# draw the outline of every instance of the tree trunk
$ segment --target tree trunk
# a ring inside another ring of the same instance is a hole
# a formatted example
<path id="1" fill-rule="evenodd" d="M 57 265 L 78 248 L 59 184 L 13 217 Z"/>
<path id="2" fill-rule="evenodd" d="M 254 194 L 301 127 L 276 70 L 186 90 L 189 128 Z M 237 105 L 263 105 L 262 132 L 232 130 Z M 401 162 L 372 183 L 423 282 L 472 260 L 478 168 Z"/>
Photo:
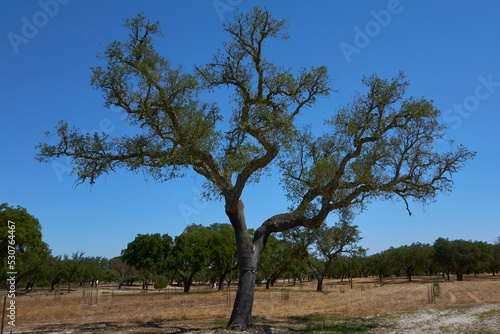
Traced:
<path id="1" fill-rule="evenodd" d="M 318 275 L 317 278 L 317 291 L 323 291 L 323 282 L 324 276 L 322 275 Z"/>
<path id="2" fill-rule="evenodd" d="M 463 281 L 464 268 L 463 267 L 459 267 L 456 269 L 457 281 Z"/>
<path id="3" fill-rule="evenodd" d="M 269 290 L 270 286 L 271 279 L 267 278 L 269 279 L 266 279 L 266 289 Z"/>
<path id="4" fill-rule="evenodd" d="M 190 291 L 191 284 L 190 282 L 186 282 L 185 284 L 184 282 L 184 291 L 182 292 L 186 293 L 189 293 Z"/>
<path id="5" fill-rule="evenodd" d="M 255 327 L 252 321 L 252 311 L 254 296 L 256 276 L 257 269 L 260 261 L 261 255 L 268 237 L 264 236 L 250 244 L 249 236 L 244 215 L 244 207 L 243 202 L 239 199 L 236 210 L 230 212 L 226 207 L 226 213 L 235 231 L 237 249 L 239 266 L 239 274 L 238 287 L 232 313 L 228 325 L 229 329 L 242 330 Z"/>
<path id="6" fill-rule="evenodd" d="M 260 260 L 261 252 L 254 252 L 251 250 L 246 250 L 239 259 L 240 263 L 240 269 L 238 287 L 232 313 L 228 326 L 233 329 L 242 330 L 254 327 L 251 316 L 254 296 L 256 269 Z"/>
<path id="7" fill-rule="evenodd" d="M 219 280 L 219 284 L 218 291 L 220 291 L 224 289 L 224 283 L 226 274 L 224 274 L 220 276 Z"/>

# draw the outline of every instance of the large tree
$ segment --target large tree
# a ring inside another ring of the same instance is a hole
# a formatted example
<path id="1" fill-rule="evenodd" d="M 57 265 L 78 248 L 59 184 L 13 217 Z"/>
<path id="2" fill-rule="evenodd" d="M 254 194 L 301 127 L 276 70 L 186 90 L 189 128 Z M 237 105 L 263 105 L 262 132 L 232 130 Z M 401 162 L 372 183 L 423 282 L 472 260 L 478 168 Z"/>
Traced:
<path id="1" fill-rule="evenodd" d="M 409 212 L 408 200 L 412 198 L 425 203 L 435 198 L 439 192 L 449 190 L 453 184 L 449 176 L 475 155 L 462 146 L 446 151 L 434 147 L 435 141 L 443 138 L 444 127 L 438 123 L 440 112 L 426 98 L 404 98 L 408 83 L 402 73 L 390 81 L 373 75 L 362 80 L 366 91 L 357 95 L 352 103 L 339 107 L 326 122 L 330 127 L 324 135 L 317 137 L 301 125 L 299 117 L 320 98 L 327 97 L 331 91 L 328 72 L 324 66 L 297 71 L 273 64 L 263 55 L 271 39 L 288 40 L 286 19 L 273 19 L 269 11 L 255 8 L 246 13 L 236 12 L 232 22 L 222 25 L 229 38 L 208 65 L 194 67 L 192 74 L 172 64 L 155 50 L 153 38 L 161 35 L 159 23 L 152 23 L 143 16 L 127 19 L 125 25 L 130 31 L 129 40 L 112 42 L 99 57 L 107 64 L 93 69 L 92 84 L 103 93 L 106 106 L 124 110 L 130 123 L 137 131 L 136 135 L 111 138 L 106 134 L 84 134 L 62 122 L 55 129 L 60 142 L 54 144 L 40 143 L 38 159 L 45 162 L 63 156 L 72 158 L 72 168 L 79 181 L 94 183 L 98 177 L 121 168 L 135 172 L 140 171 L 161 182 L 184 175 L 188 169 L 206 178 L 206 197 L 224 200 L 226 214 L 235 231 L 240 271 L 238 291 L 229 324 L 232 328 L 245 328 L 253 325 L 251 317 L 255 277 L 261 255 L 270 234 L 298 226 L 319 227 L 331 212 L 348 207 L 361 207 L 373 198 L 401 199 Z M 273 166 L 279 166 L 287 195 L 292 203 L 290 209 L 270 217 L 257 228 L 250 242 L 241 195 L 249 183 L 258 182 L 261 175 L 274 170 Z M 219 87 L 232 91 L 232 102 L 220 105 L 200 100 Z"/>

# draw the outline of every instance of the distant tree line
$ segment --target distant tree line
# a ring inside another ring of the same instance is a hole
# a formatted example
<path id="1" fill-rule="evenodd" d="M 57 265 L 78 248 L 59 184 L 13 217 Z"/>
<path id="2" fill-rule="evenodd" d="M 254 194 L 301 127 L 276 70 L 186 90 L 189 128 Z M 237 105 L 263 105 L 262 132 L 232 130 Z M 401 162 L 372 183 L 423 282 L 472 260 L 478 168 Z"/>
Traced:
<path id="1" fill-rule="evenodd" d="M 110 259 L 85 256 L 81 251 L 70 255 L 53 255 L 46 243 L 42 241 L 41 224 L 22 207 L 10 207 L 4 203 L 0 207 L 0 248 L 8 249 L 8 220 L 16 221 L 16 277 L 18 289 L 31 290 L 37 285 L 48 287 L 52 290 L 62 284 L 69 293 L 74 286 L 94 286 L 99 282 L 115 282 L 118 288 L 140 282 L 143 289 L 148 289 L 151 284 L 156 288 L 164 288 L 170 284 L 180 285 L 187 294 L 194 283 L 207 284 L 220 290 L 237 278 L 238 266 L 235 236 L 231 224 L 215 223 L 209 226 L 193 224 L 186 227 L 182 234 L 173 238 L 167 234 L 139 234 L 121 251 L 121 256 Z M 385 250 L 379 253 L 367 256 L 366 251 L 359 244 L 361 237 L 357 226 L 352 224 L 352 217 L 349 212 L 343 212 L 335 225 L 331 226 L 324 224 L 318 229 L 297 228 L 269 236 L 257 273 L 257 284 L 270 288 L 279 280 L 286 280 L 300 285 L 304 279 L 317 281 L 317 290 L 322 291 L 324 278 L 336 278 L 343 281 L 358 277 L 377 277 L 381 280 L 389 276 L 406 277 L 410 282 L 414 276 L 428 275 L 441 275 L 449 280 L 451 275 L 456 275 L 456 280 L 463 280 L 463 275 L 489 273 L 496 276 L 500 268 L 500 236 L 494 244 L 476 241 L 454 240 L 439 238 L 432 244 L 415 243 Z M 7 253 L 1 252 L 1 279 L 4 283 L 7 278 Z"/>

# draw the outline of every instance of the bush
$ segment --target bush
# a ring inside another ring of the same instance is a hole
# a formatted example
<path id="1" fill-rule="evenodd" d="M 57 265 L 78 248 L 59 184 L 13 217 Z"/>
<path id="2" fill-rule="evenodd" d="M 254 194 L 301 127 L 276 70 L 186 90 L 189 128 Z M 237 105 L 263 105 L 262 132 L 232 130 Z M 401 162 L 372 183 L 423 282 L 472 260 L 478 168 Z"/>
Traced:
<path id="1" fill-rule="evenodd" d="M 156 279 L 154 283 L 154 288 L 157 289 L 163 289 L 167 287 L 168 283 L 167 279 L 161 277 L 157 279 Z"/>

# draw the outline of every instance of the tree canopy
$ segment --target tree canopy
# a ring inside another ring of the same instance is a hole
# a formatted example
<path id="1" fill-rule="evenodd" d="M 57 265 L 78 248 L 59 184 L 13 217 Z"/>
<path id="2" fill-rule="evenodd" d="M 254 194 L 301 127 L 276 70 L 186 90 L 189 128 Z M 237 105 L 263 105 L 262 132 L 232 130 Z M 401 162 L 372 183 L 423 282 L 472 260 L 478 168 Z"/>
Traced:
<path id="1" fill-rule="evenodd" d="M 173 239 L 167 234 L 161 235 L 157 233 L 155 234 L 138 234 L 134 240 L 128 244 L 126 249 L 122 250 L 121 259 L 138 270 L 143 280 L 143 288 L 147 289 L 150 281 L 153 275 L 163 273 L 167 267 L 167 262 L 173 246 Z"/>

